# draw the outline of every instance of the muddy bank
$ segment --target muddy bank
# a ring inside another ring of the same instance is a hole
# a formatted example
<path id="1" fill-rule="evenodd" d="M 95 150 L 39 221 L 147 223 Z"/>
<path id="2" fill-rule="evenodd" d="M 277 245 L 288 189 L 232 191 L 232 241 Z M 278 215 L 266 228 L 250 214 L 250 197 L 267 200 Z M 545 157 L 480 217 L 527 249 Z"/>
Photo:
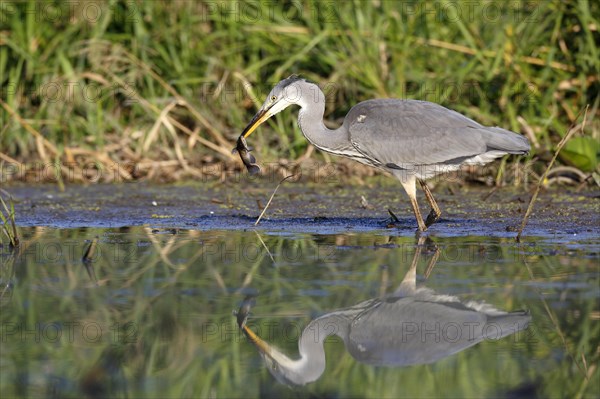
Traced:
<path id="1" fill-rule="evenodd" d="M 195 229 L 243 229 L 254 228 L 254 223 L 275 187 L 277 182 L 244 182 L 219 184 L 152 185 L 137 183 L 109 185 L 67 186 L 63 193 L 56 186 L 46 185 L 29 187 L 16 185 L 4 188 L 16 198 L 17 223 L 21 226 L 48 226 L 60 228 L 93 227 L 116 227 L 142 225 L 170 228 Z M 257 229 L 270 231 L 320 233 L 385 230 L 387 235 L 414 235 L 416 225 L 408 199 L 399 185 L 375 180 L 371 184 L 352 186 L 287 182 L 282 185 Z M 493 191 L 489 188 L 465 187 L 457 189 L 442 188 L 433 191 L 443 211 L 442 219 L 429 229 L 429 234 L 444 236 L 466 235 L 515 236 L 514 229 L 519 225 L 528 204 L 530 193 L 521 189 L 503 188 Z M 600 234 L 600 190 L 589 190 L 576 193 L 560 188 L 555 190 L 541 192 L 526 230 L 526 235 L 572 237 L 576 239 L 597 238 Z M 400 224 L 392 228 L 387 227 L 389 219 L 388 207 L 400 218 Z M 425 210 L 426 202 L 420 197 L 421 208 Z"/>

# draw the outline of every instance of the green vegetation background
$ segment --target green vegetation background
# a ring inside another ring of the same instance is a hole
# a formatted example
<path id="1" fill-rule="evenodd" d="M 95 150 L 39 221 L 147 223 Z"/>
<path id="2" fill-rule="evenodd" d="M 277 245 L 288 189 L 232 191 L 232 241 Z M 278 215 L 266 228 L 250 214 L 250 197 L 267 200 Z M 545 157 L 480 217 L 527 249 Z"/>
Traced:
<path id="1" fill-rule="evenodd" d="M 202 174 L 202 165 L 219 162 L 240 167 L 230 152 L 235 139 L 277 80 L 295 72 L 320 84 L 328 98 L 326 118 L 335 125 L 356 102 L 375 97 L 416 98 L 440 103 L 488 125 L 497 125 L 528 135 L 534 149 L 527 160 L 540 161 L 541 168 L 571 124 L 581 122 L 580 111 L 590 104 L 586 130 L 572 139 L 561 154 L 561 162 L 588 174 L 598 166 L 600 134 L 598 118 L 600 55 L 600 3 L 588 0 L 481 2 L 416 1 L 278 2 L 267 1 L 27 2 L 2 2 L 0 9 L 0 162 L 20 166 L 21 175 L 11 172 L 4 178 L 19 178 L 36 161 L 58 163 L 67 177 L 67 169 L 91 163 L 100 169 L 110 169 L 112 164 L 130 165 L 118 174 L 125 179 L 147 176 L 147 163 L 157 162 L 172 171 L 173 180 Z M 305 154 L 308 145 L 296 126 L 296 112 L 284 112 L 252 139 L 261 160 L 296 159 Z"/>

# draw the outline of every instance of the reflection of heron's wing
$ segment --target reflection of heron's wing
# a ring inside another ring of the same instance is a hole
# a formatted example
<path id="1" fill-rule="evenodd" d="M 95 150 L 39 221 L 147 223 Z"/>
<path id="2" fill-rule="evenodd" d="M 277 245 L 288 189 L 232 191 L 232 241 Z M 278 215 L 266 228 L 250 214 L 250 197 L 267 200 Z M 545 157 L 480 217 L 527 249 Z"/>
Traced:
<path id="1" fill-rule="evenodd" d="M 500 314 L 498 310 L 492 315 L 472 309 L 457 301 L 445 302 L 437 302 L 418 299 L 417 297 L 407 297 L 382 303 L 371 312 L 366 312 L 353 321 L 346 342 L 346 347 L 353 357 L 362 362 L 374 365 L 390 365 L 401 366 L 430 363 L 465 349 L 487 338 L 500 338 L 525 328 L 530 317 L 522 312 Z"/>

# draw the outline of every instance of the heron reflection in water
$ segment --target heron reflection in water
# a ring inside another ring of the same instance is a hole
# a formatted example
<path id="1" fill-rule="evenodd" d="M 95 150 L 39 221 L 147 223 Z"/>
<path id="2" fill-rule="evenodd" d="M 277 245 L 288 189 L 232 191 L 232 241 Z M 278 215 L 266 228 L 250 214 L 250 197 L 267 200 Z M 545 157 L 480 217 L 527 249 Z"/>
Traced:
<path id="1" fill-rule="evenodd" d="M 348 352 L 359 362 L 376 366 L 405 366 L 432 363 L 468 348 L 484 340 L 500 339 L 525 329 L 532 318 L 527 311 L 506 312 L 495 308 L 488 304 L 473 301 L 461 302 L 457 297 L 437 294 L 431 289 L 416 286 L 416 268 L 421 250 L 420 245 L 416 251 L 410 268 L 399 287 L 390 295 L 365 301 L 351 307 L 333 311 L 315 319 L 304 328 L 298 343 L 300 357 L 296 360 L 291 358 L 256 335 L 246 324 L 248 313 L 254 300 L 248 297 L 242 304 L 237 314 L 238 325 L 250 341 L 254 343 L 272 375 L 282 383 L 290 385 L 303 385 L 317 380 L 325 370 L 326 362 L 323 344 L 327 337 L 335 334 L 342 339 Z"/>

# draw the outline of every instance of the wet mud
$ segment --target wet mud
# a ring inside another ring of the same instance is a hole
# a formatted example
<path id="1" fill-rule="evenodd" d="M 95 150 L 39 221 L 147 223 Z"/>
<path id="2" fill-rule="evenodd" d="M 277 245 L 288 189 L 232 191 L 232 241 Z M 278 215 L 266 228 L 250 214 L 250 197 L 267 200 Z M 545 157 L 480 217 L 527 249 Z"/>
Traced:
<path id="1" fill-rule="evenodd" d="M 416 223 L 407 197 L 399 186 L 372 184 L 349 186 L 291 182 L 281 186 L 258 226 L 255 222 L 276 186 L 275 182 L 244 182 L 236 184 L 200 183 L 180 185 L 148 185 L 141 183 L 111 185 L 67 186 L 63 193 L 55 186 L 13 186 L 6 189 L 14 196 L 18 226 L 46 226 L 60 228 L 93 227 L 114 227 L 148 225 L 160 228 L 209 230 L 254 229 L 276 232 L 331 234 L 345 232 L 363 232 L 384 230 L 387 235 L 415 235 Z M 515 236 L 529 202 L 530 193 L 524 189 L 502 188 L 493 191 L 489 188 L 465 187 L 451 190 L 445 189 L 434 190 L 434 194 L 443 212 L 441 219 L 427 230 L 427 234 L 441 236 Z M 587 190 L 572 192 L 562 189 L 541 191 L 523 236 L 561 237 L 571 239 L 597 238 L 600 233 L 600 190 Z M 388 208 L 392 210 L 400 221 L 391 226 Z M 425 199 L 421 196 L 419 200 L 423 212 L 428 212 Z"/>

